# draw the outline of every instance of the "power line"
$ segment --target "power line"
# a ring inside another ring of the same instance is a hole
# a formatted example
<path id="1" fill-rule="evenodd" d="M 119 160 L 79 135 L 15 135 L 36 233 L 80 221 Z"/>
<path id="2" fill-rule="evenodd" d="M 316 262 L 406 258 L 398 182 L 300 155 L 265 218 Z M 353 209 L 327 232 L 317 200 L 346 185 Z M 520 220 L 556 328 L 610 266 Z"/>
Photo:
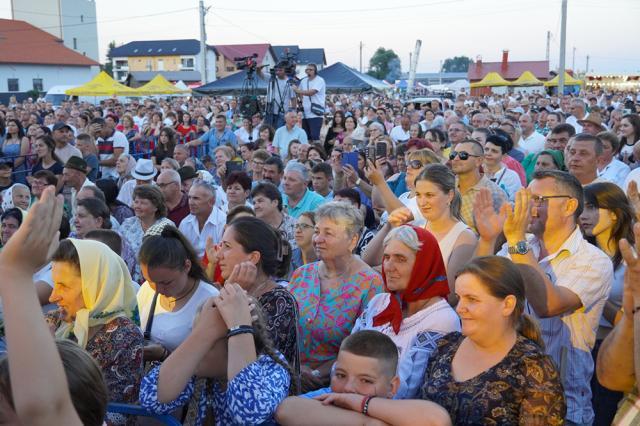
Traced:
<path id="1" fill-rule="evenodd" d="M 252 13 L 288 14 L 302 14 L 313 13 L 317 14 L 338 13 L 364 13 L 386 11 L 394 11 L 398 10 L 419 8 L 445 4 L 459 3 L 466 0 L 443 0 L 437 2 L 395 6 L 377 8 L 357 9 L 349 9 L 327 10 L 328 9 L 314 10 L 268 9 L 247 9 L 233 8 L 215 7 L 218 10 L 233 12 Z"/>
<path id="2" fill-rule="evenodd" d="M 82 26 L 87 25 L 92 25 L 115 22 L 119 22 L 143 18 L 147 18 L 152 17 L 172 14 L 184 12 L 189 11 L 197 10 L 197 7 L 190 7 L 192 8 L 187 8 L 151 14 L 109 19 L 88 22 L 84 22 L 71 24 L 63 25 L 65 28 L 70 27 Z M 32 28 L 17 28 L 19 29 L 4 30 L 0 30 L 0 34 L 4 33 L 32 31 Z M 55 26 L 37 27 L 42 30 L 53 29 L 59 28 L 61 26 L 57 25 Z"/>

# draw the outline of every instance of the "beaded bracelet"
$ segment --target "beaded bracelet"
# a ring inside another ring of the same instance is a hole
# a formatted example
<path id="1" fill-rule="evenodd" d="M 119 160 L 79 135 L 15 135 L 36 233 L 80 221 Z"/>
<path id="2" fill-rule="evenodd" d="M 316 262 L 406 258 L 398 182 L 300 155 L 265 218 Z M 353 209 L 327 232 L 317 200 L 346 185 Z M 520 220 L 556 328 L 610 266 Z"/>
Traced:
<path id="1" fill-rule="evenodd" d="M 368 415 L 369 404 L 370 402 L 375 396 L 366 396 L 365 398 L 364 396 L 361 406 L 361 413 L 364 415 Z"/>
<path id="2" fill-rule="evenodd" d="M 227 334 L 227 338 L 233 337 L 233 336 L 241 334 L 254 334 L 254 330 L 252 326 L 248 325 L 242 325 L 238 326 L 235 326 L 228 330 Z"/>

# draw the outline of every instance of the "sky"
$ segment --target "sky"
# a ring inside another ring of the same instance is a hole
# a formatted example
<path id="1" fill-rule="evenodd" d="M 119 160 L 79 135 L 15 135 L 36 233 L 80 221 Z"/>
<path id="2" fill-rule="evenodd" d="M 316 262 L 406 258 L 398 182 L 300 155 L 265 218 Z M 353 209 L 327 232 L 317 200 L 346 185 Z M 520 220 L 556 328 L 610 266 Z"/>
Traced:
<path id="1" fill-rule="evenodd" d="M 359 43 L 363 43 L 363 66 L 366 71 L 371 56 L 378 47 L 394 50 L 400 57 L 403 71 L 408 71 L 410 54 L 414 49 L 417 38 L 422 40 L 417 72 L 438 72 L 441 61 L 449 57 L 464 55 L 475 60 L 480 55 L 485 62 L 500 61 L 503 49 L 508 49 L 510 60 L 545 60 L 547 30 L 551 31 L 550 56 L 551 69 L 557 68 L 559 61 L 561 0 L 355 0 L 347 2 L 337 0 L 297 3 L 278 0 L 264 1 L 259 0 L 221 1 L 205 0 L 205 6 L 210 7 L 206 19 L 207 44 L 270 43 L 274 45 L 295 44 L 305 48 L 323 47 L 329 64 L 340 61 L 355 68 L 359 67 Z M 640 73 L 640 58 L 636 44 L 640 37 L 640 0 L 568 0 L 566 68 L 572 68 L 575 46 L 575 69 L 583 73 L 589 55 L 589 71 L 602 74 Z M 199 38 L 198 0 L 96 0 L 99 48 L 102 62 L 106 56 L 108 43 L 113 40 L 119 45 L 136 40 Z M 0 18 L 11 18 L 11 0 L 0 0 Z"/>

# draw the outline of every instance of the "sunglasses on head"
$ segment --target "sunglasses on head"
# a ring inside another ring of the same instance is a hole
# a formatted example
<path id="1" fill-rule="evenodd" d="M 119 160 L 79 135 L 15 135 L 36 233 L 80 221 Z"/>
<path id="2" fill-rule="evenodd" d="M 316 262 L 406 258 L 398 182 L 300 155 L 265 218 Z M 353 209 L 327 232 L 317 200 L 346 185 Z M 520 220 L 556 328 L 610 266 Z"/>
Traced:
<path id="1" fill-rule="evenodd" d="M 454 160 L 457 156 L 463 161 L 467 160 L 470 157 L 480 157 L 477 155 L 471 154 L 464 151 L 459 151 L 461 152 L 456 151 L 452 151 L 449 156 L 449 160 Z"/>

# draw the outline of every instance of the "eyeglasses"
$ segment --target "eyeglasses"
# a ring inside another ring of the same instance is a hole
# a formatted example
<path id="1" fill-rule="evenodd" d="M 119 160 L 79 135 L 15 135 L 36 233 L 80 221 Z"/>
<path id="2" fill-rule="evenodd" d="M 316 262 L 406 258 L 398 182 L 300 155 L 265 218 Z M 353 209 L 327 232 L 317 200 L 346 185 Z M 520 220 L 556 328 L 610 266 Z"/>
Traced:
<path id="1" fill-rule="evenodd" d="M 420 169 L 424 166 L 422 162 L 419 160 L 412 160 L 408 162 L 408 166 L 413 169 L 416 170 Z"/>
<path id="2" fill-rule="evenodd" d="M 573 198 L 572 196 L 566 195 L 556 195 L 546 196 L 536 195 L 532 195 L 531 198 L 535 206 L 540 206 L 545 202 L 550 199 L 559 198 Z"/>
<path id="3" fill-rule="evenodd" d="M 303 231 L 307 229 L 314 228 L 314 226 L 312 225 L 307 224 L 303 223 L 296 223 L 294 227 L 295 227 L 296 230 Z"/>
<path id="4" fill-rule="evenodd" d="M 167 187 L 172 184 L 177 184 L 177 182 L 169 182 L 167 183 L 156 183 L 156 187 L 157 186 L 162 189 Z"/>
<path id="5" fill-rule="evenodd" d="M 461 158 L 460 159 L 460 160 L 465 161 L 470 157 L 481 157 L 478 155 L 476 155 L 468 153 L 464 151 L 459 151 L 461 152 L 456 151 L 452 151 L 449 156 L 449 160 L 453 160 L 457 157 Z"/>
<path id="6" fill-rule="evenodd" d="M 261 166 L 262 166 L 266 163 L 262 162 L 253 160 L 252 162 L 254 165 Z"/>

